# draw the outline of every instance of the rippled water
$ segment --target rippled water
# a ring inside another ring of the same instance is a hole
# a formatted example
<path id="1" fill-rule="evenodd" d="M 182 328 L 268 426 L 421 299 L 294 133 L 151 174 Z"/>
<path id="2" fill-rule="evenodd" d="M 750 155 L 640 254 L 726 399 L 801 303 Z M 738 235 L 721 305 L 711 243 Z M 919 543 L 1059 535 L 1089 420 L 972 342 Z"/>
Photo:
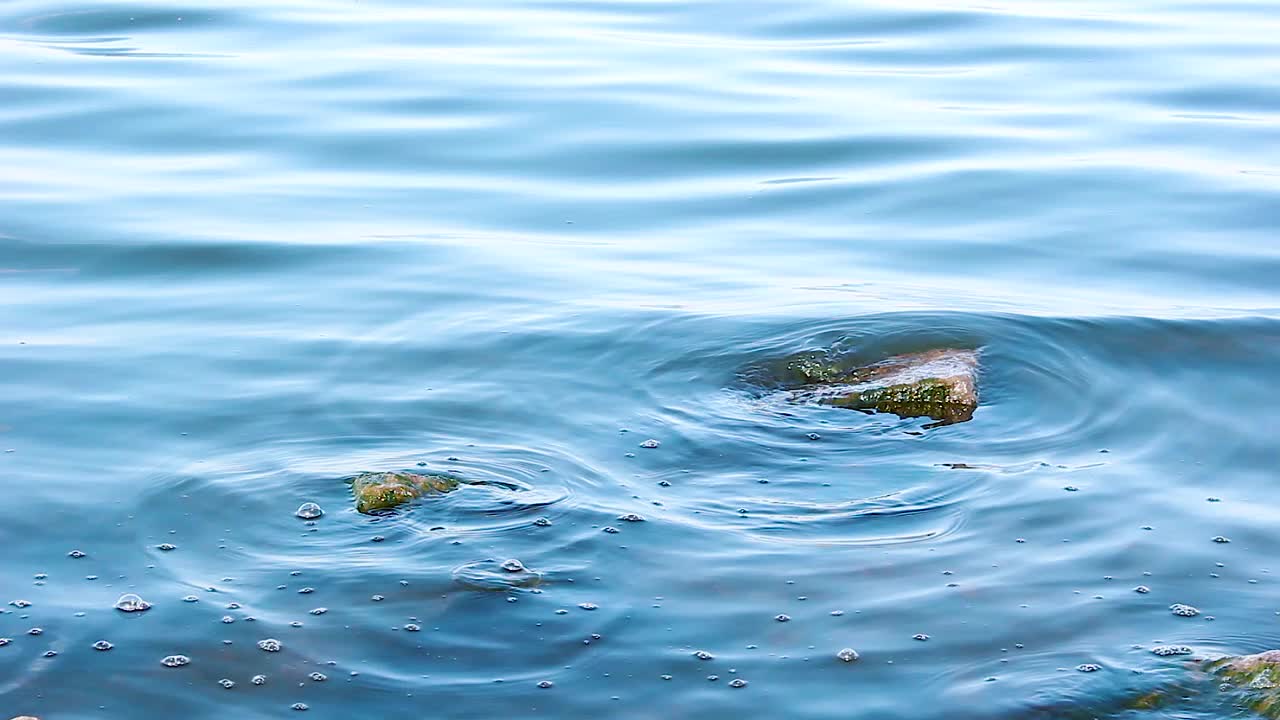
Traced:
<path id="1" fill-rule="evenodd" d="M 254 4 L 11 0 L 0 6 L 0 476 L 1 601 L 0 632 L 0 712 L 53 718 L 281 718 L 298 702 L 320 718 L 428 717 L 1001 718 L 1103 716 L 1109 703 L 1176 673 L 1180 663 L 1147 652 L 1157 642 L 1234 655 L 1280 646 L 1276 564 L 1280 356 L 1280 6 L 1273 2 L 738 2 L 489 0 L 460 4 L 279 0 Z M 972 421 L 923 431 L 926 421 L 783 403 L 752 382 L 750 369 L 797 352 L 834 346 L 868 359 L 942 346 L 979 349 L 981 405 Z M 478 482 L 386 517 L 355 514 L 346 479 L 363 470 L 445 471 Z M 1210 695 L 1142 717 L 1217 718 L 1236 711 Z M 112 609 L 126 591 L 153 604 L 145 614 Z M 311 526 L 293 515 L 308 500 L 327 512 Z M 518 583 L 497 565 L 510 557 L 525 563 Z M 1202 609 L 1195 619 L 1172 616 L 1175 601 Z"/>

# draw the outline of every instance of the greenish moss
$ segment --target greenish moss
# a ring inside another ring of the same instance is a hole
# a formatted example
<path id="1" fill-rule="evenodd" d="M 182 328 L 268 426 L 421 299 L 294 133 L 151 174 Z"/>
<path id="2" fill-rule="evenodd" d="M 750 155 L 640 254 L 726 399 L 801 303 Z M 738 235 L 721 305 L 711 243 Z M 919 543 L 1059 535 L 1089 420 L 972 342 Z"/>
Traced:
<path id="1" fill-rule="evenodd" d="M 1280 649 L 1252 655 L 1220 659 L 1207 664 L 1206 668 L 1234 690 L 1241 698 L 1240 703 L 1263 717 L 1273 720 L 1280 720 Z"/>
<path id="2" fill-rule="evenodd" d="M 357 476 L 351 481 L 357 512 L 368 514 L 390 509 L 424 496 L 447 493 L 457 488 L 461 483 L 459 479 L 444 475 L 423 475 L 406 472 L 366 472 Z"/>
<path id="3" fill-rule="evenodd" d="M 868 389 L 830 398 L 822 402 L 835 406 L 896 414 L 901 417 L 927 417 L 946 423 L 962 422 L 973 418 L 974 406 L 969 398 L 958 395 L 954 383 L 937 379 L 925 379 L 912 383 L 905 383 Z"/>

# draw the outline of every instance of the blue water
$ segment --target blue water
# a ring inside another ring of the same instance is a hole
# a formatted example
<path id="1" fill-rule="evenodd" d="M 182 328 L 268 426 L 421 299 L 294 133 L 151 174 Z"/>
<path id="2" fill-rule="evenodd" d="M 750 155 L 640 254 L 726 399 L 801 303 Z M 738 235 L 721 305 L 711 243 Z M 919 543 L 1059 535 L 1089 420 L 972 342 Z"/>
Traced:
<path id="1" fill-rule="evenodd" d="M 0 9 L 0 601 L 0 638 L 0 713 L 49 719 L 282 718 L 299 702 L 316 718 L 954 718 L 1105 717 L 1118 698 L 1178 673 L 1180 664 L 1147 652 L 1158 641 L 1228 655 L 1280 647 L 1276 428 L 1280 421 L 1280 5 L 1274 2 L 689 2 L 673 0 L 480 0 L 452 5 L 339 0 L 228 2 L 8 0 Z M 926 420 L 783 403 L 753 383 L 751 369 L 798 352 L 835 347 L 871 358 L 943 346 L 979 349 L 981 405 L 972 421 L 925 430 Z M 345 479 L 363 470 L 447 471 L 480 482 L 382 518 L 356 514 Z M 510 557 L 543 574 L 542 586 L 487 593 L 462 580 Z M 1220 718 L 1238 711 L 1212 694 L 1141 717 Z M 140 593 L 154 608 L 131 616 L 112 609 L 122 592 Z M 313 526 L 292 515 L 307 500 L 327 510 Z M 1194 619 L 1168 613 L 1175 601 L 1202 609 Z"/>

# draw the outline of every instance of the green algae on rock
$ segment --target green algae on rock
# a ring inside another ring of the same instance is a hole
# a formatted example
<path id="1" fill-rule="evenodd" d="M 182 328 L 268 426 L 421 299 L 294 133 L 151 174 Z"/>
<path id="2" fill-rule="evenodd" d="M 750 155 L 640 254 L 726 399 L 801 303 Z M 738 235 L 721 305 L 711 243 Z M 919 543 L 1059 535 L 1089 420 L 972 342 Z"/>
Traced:
<path id="1" fill-rule="evenodd" d="M 1252 655 L 1224 658 L 1207 663 L 1206 670 L 1213 673 L 1225 684 L 1230 685 L 1234 694 L 1239 694 L 1239 703 L 1266 718 L 1280 720 L 1280 650 L 1270 650 Z"/>
<path id="2" fill-rule="evenodd" d="M 839 361 L 807 355 L 787 362 L 788 374 L 804 379 L 805 385 L 791 391 L 792 399 L 798 402 L 811 402 L 854 409 L 895 414 L 904 418 L 927 417 L 937 421 L 932 427 L 971 420 L 978 403 L 977 382 L 978 359 L 976 351 L 961 349 L 937 349 L 894 356 L 868 366 L 845 369 Z"/>
<path id="3" fill-rule="evenodd" d="M 424 496 L 447 493 L 457 488 L 463 482 L 456 478 L 439 474 L 423 475 L 407 472 L 365 472 L 355 477 L 351 482 L 356 504 L 356 510 L 361 513 L 370 514 L 383 510 L 387 510 Z"/>

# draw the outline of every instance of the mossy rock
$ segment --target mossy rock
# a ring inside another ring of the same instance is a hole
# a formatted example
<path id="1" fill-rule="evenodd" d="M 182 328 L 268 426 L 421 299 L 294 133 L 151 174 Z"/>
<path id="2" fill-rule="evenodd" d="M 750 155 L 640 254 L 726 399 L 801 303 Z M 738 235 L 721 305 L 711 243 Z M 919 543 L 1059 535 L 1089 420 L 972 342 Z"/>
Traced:
<path id="1" fill-rule="evenodd" d="M 459 479 L 445 475 L 424 475 L 407 472 L 364 472 L 351 480 L 356 509 L 359 513 L 370 514 L 391 509 L 427 495 L 436 495 L 453 491 L 462 483 Z"/>
<path id="2" fill-rule="evenodd" d="M 1205 668 L 1213 673 L 1237 695 L 1241 705 L 1250 709 L 1265 718 L 1280 720 L 1280 650 L 1271 650 L 1253 655 L 1225 658 L 1208 663 Z"/>
<path id="3" fill-rule="evenodd" d="M 894 356 L 868 366 L 849 368 L 838 358 L 807 354 L 789 360 L 786 364 L 786 376 L 802 378 L 802 386 L 791 390 L 792 399 L 798 402 L 811 402 L 866 411 L 890 413 L 906 418 L 927 417 L 936 421 L 931 427 L 971 420 L 978 403 L 977 381 L 978 359 L 976 351 L 961 349 L 938 349 Z"/>

